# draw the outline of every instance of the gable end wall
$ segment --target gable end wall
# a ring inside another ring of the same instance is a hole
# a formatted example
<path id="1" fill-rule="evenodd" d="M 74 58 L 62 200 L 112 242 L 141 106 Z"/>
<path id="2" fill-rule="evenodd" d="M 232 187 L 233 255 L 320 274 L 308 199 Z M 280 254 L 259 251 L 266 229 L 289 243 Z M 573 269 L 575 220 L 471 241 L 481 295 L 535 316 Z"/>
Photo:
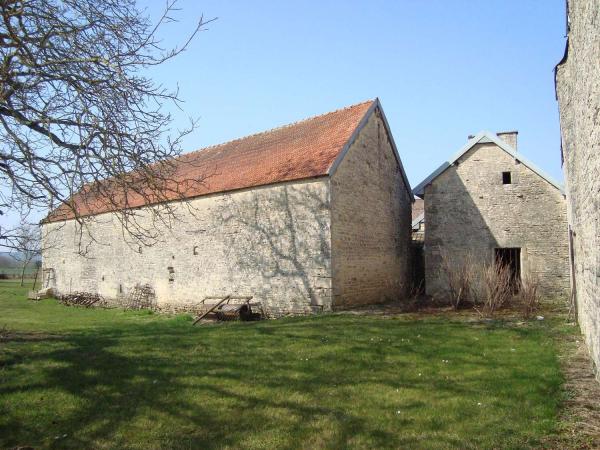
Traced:
<path id="1" fill-rule="evenodd" d="M 521 247 L 521 269 L 523 275 L 530 274 L 538 278 L 544 295 L 552 297 L 567 297 L 569 292 L 568 239 L 565 199 L 558 189 L 523 164 L 516 160 L 494 143 L 476 145 L 429 184 L 425 189 L 425 256 L 426 288 L 428 295 L 447 296 L 447 284 L 441 259 L 448 257 L 451 263 L 471 258 L 476 269 L 494 261 L 494 248 L 507 247 Z M 503 185 L 502 171 L 511 171 L 513 184 Z"/>
<path id="2" fill-rule="evenodd" d="M 333 307 L 338 309 L 399 299 L 404 295 L 409 284 L 408 272 L 411 226 L 411 197 L 406 187 L 383 121 L 378 110 L 374 111 L 351 146 L 331 178 L 331 210 L 333 297 Z"/>

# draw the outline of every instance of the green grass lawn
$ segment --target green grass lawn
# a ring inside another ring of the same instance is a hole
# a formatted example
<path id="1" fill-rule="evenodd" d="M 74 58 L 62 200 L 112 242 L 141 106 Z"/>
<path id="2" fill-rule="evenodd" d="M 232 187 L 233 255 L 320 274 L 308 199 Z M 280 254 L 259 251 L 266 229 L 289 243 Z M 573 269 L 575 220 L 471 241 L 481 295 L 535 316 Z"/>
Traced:
<path id="1" fill-rule="evenodd" d="M 150 313 L 64 307 L 53 300 L 34 302 L 25 300 L 26 289 L 13 282 L 0 283 L 0 329 L 5 326 L 0 343 L 0 447 L 24 446 L 62 448 L 407 448 L 526 448 L 539 446 L 541 439 L 555 428 L 562 380 L 549 321 L 520 325 L 510 321 L 487 323 L 461 318 L 407 315 L 391 318 L 349 315 L 327 315 L 250 323 L 230 323 L 192 327 L 190 316 L 163 316 Z"/>

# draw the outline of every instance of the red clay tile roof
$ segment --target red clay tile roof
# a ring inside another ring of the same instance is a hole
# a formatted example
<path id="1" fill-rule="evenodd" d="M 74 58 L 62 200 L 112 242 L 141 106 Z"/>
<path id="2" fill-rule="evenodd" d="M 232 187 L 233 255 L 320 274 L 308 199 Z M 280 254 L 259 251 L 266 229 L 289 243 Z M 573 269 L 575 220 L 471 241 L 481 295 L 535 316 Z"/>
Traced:
<path id="1" fill-rule="evenodd" d="M 279 182 L 304 179 L 327 175 L 330 168 L 366 113 L 376 100 L 372 100 L 277 128 L 185 154 L 176 159 L 173 180 L 183 182 L 192 179 L 204 179 L 203 183 L 193 183 L 193 187 L 186 189 L 184 197 L 189 198 L 216 193 L 271 184 Z M 80 216 L 94 215 L 119 209 L 107 202 L 79 193 L 74 196 L 73 200 Z M 63 205 L 50 213 L 46 220 L 50 222 L 74 218 L 70 209 Z M 128 207 L 133 208 L 152 203 L 140 195 L 129 194 Z M 174 193 L 173 200 L 182 198 Z"/>

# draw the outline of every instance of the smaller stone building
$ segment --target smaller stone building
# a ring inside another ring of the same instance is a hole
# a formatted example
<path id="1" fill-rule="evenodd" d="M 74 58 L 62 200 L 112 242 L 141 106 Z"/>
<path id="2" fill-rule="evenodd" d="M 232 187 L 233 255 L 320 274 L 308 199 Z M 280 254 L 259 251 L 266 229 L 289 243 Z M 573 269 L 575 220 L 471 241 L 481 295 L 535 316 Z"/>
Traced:
<path id="1" fill-rule="evenodd" d="M 422 242 L 424 239 L 425 224 L 424 215 L 424 203 L 423 199 L 415 196 L 415 197 L 412 209 L 412 238 L 413 242 Z"/>
<path id="2" fill-rule="evenodd" d="M 529 275 L 538 278 L 543 296 L 566 297 L 569 291 L 568 241 L 566 204 L 562 186 L 517 152 L 517 132 L 497 133 L 481 132 L 469 139 L 467 144 L 453 157 L 443 164 L 414 189 L 414 194 L 424 199 L 426 226 L 424 244 L 426 291 L 429 295 L 442 296 L 446 294 L 447 281 L 442 269 L 443 257 L 453 263 L 459 263 L 470 257 L 476 268 L 501 260 L 511 265 L 517 278 Z"/>
<path id="3" fill-rule="evenodd" d="M 423 251 L 425 229 L 424 210 L 424 200 L 415 196 L 412 208 L 412 221 L 411 225 L 412 229 L 411 252 L 412 280 L 412 289 L 411 294 L 423 293 L 425 286 L 425 275 Z"/>

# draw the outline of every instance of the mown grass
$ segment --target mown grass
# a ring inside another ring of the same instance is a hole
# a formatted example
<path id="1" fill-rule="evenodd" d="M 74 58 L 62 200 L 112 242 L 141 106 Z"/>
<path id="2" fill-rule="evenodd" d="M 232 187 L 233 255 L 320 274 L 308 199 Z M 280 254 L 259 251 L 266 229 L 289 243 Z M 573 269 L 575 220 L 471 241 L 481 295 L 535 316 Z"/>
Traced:
<path id="1" fill-rule="evenodd" d="M 192 327 L 190 316 L 164 316 L 146 313 L 64 307 L 52 299 L 34 303 L 23 299 L 27 290 L 5 281 L 0 286 L 0 355 L 0 447 L 28 446 L 47 448 L 378 448 L 526 448 L 538 446 L 544 436 L 555 428 L 562 378 L 547 321 L 517 326 L 514 322 L 478 322 L 457 318 L 404 316 L 391 318 L 348 315 L 328 315 L 251 323 L 233 323 Z"/>

